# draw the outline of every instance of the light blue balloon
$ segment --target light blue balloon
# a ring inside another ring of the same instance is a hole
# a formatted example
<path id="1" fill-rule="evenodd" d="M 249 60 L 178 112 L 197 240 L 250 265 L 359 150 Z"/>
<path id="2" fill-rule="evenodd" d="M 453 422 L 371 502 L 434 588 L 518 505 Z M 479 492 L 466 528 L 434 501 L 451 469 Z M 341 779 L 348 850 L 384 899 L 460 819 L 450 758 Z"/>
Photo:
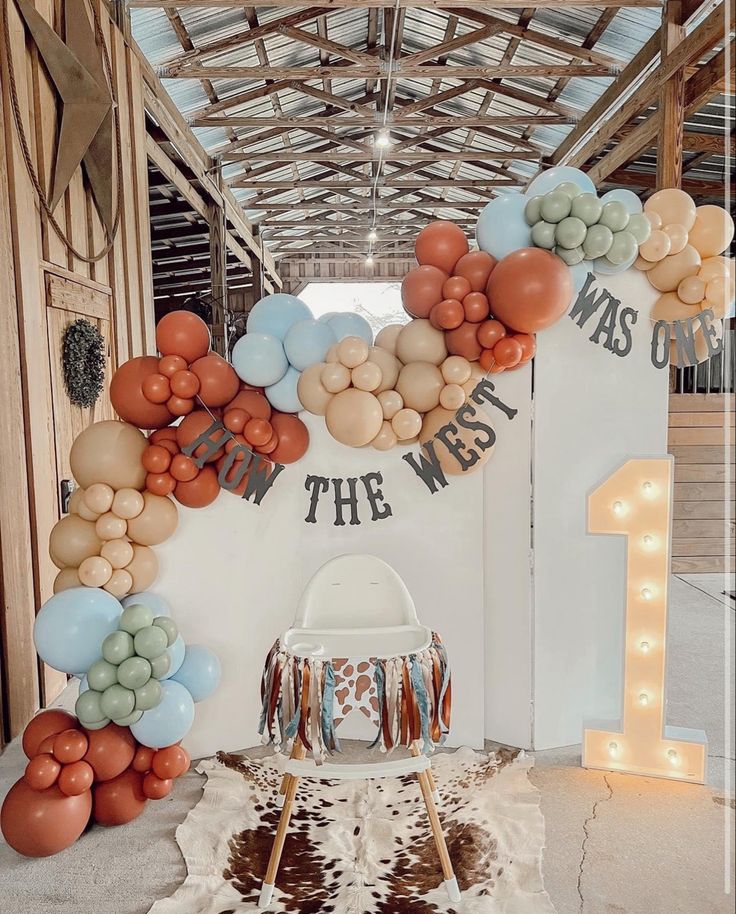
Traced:
<path id="1" fill-rule="evenodd" d="M 264 334 L 273 336 L 283 342 L 287 332 L 293 324 L 301 320 L 309 319 L 313 316 L 308 306 L 301 300 L 295 296 L 284 293 L 276 293 L 267 296 L 258 301 L 251 310 L 247 323 L 247 332 Z"/>
<path id="2" fill-rule="evenodd" d="M 282 379 L 275 384 L 265 387 L 264 394 L 272 406 L 277 410 L 287 413 L 296 413 L 304 409 L 298 396 L 297 387 L 301 372 L 290 366 Z"/>
<path id="3" fill-rule="evenodd" d="M 139 721 L 130 725 L 130 732 L 141 744 L 150 748 L 157 749 L 172 745 L 183 739 L 190 729 L 194 720 L 195 711 L 192 696 L 184 686 L 177 682 L 169 680 L 161 683 L 162 695 L 160 703 L 153 709 L 145 711 Z"/>
<path id="4" fill-rule="evenodd" d="M 89 686 L 86 674 L 80 679 L 79 694 L 81 694 L 84 692 L 89 690 Z"/>
<path id="5" fill-rule="evenodd" d="M 331 311 L 324 314 L 317 318 L 318 322 L 322 323 L 326 323 L 330 321 L 330 320 L 341 312 Z"/>
<path id="6" fill-rule="evenodd" d="M 213 651 L 204 645 L 193 644 L 187 646 L 184 661 L 177 674 L 173 677 L 175 681 L 181 683 L 190 693 L 195 703 L 201 701 L 212 695 L 219 685 L 221 674 L 221 667 L 219 659 Z"/>
<path id="7" fill-rule="evenodd" d="M 587 174 L 579 169 L 569 166 L 558 166 L 542 172 L 530 183 L 526 190 L 526 196 L 540 195 L 548 193 L 556 189 L 559 184 L 566 182 L 570 182 L 577 185 L 584 192 L 597 193 L 596 187 Z"/>
<path id="8" fill-rule="evenodd" d="M 586 259 L 581 262 L 569 267 L 572 278 L 575 293 L 578 293 L 584 285 L 589 273 L 594 273 L 595 269 L 594 262 Z"/>
<path id="9" fill-rule="evenodd" d="M 367 320 L 362 316 L 352 312 L 339 312 L 330 318 L 327 322 L 333 331 L 338 342 L 349 336 L 357 336 L 365 340 L 369 346 L 373 344 L 373 332 L 371 326 Z"/>
<path id="10" fill-rule="evenodd" d="M 288 360 L 293 367 L 299 371 L 303 371 L 308 367 L 323 360 L 329 349 L 336 341 L 335 333 L 328 323 L 310 319 L 294 323 L 287 333 L 284 342 L 284 349 Z"/>
<path id="11" fill-rule="evenodd" d="M 178 635 L 177 639 L 174 642 L 167 650 L 170 660 L 170 665 L 169 669 L 165 675 L 161 677 L 161 681 L 172 678 L 180 668 L 185 656 L 186 646 L 182 636 Z"/>
<path id="12" fill-rule="evenodd" d="M 594 262 L 594 269 L 596 273 L 607 275 L 615 275 L 623 272 L 630 268 L 637 258 L 638 254 L 638 249 L 631 258 L 622 264 L 615 265 L 605 257 L 597 258 Z"/>
<path id="13" fill-rule="evenodd" d="M 531 230 L 525 216 L 525 210 L 530 198 L 524 195 L 508 193 L 495 198 L 488 203 L 481 212 L 476 227 L 476 239 L 480 249 L 499 259 L 517 250 L 532 247 Z"/>
<path id="14" fill-rule="evenodd" d="M 643 212 L 643 204 L 637 195 L 630 190 L 623 188 L 616 188 L 603 195 L 600 199 L 601 203 L 604 204 L 609 202 L 616 201 L 623 203 L 630 215 L 638 214 Z"/>
<path id="15" fill-rule="evenodd" d="M 38 654 L 45 663 L 57 670 L 71 674 L 86 670 L 101 657 L 101 646 L 104 639 L 117 629 L 122 607 L 117 599 L 102 589 L 87 587 L 77 587 L 58 592 L 43 605 L 36 618 L 34 626 L 34 641 Z"/>
<path id="16" fill-rule="evenodd" d="M 131 605 L 141 604 L 147 607 L 153 612 L 154 616 L 171 616 L 171 610 L 169 604 L 159 595 L 149 591 L 131 594 L 123 598 L 121 602 L 122 607 L 126 608 Z"/>
<path id="17" fill-rule="evenodd" d="M 272 335 L 256 332 L 247 332 L 234 346 L 232 354 L 232 365 L 239 377 L 247 383 L 256 386 L 266 386 L 274 384 L 284 376 L 288 367 L 288 361 L 281 340 Z"/>

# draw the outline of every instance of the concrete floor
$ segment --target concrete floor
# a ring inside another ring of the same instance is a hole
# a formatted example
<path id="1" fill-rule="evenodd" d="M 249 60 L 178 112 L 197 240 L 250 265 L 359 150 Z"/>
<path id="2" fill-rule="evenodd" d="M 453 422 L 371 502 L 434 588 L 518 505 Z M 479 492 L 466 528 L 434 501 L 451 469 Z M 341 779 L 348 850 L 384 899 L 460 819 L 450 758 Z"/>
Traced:
<path id="1" fill-rule="evenodd" d="M 725 649 L 727 629 L 733 637 L 734 602 L 723 597 L 724 576 L 695 575 L 673 578 L 670 603 L 668 718 L 679 725 L 705 728 L 709 739 L 709 784 L 705 787 L 580 769 L 579 746 L 538 753 L 531 778 L 540 791 L 547 841 L 544 859 L 545 885 L 559 914 L 723 914 L 733 911 L 733 884 L 730 897 L 724 893 L 734 871 L 732 834 L 734 817 L 733 766 L 733 728 L 727 749 L 725 718 L 733 722 L 733 694 L 726 709 Z M 24 860 L 0 842 L 0 911 L 18 914 L 145 914 L 153 900 L 170 895 L 185 877 L 185 868 L 173 834 L 202 793 L 202 777 L 192 772 L 178 782 L 173 794 L 130 825 L 115 829 L 95 829 L 92 835 L 58 856 L 41 861 Z M 4 795 L 23 770 L 25 760 L 16 740 L 0 758 L 0 797 Z"/>

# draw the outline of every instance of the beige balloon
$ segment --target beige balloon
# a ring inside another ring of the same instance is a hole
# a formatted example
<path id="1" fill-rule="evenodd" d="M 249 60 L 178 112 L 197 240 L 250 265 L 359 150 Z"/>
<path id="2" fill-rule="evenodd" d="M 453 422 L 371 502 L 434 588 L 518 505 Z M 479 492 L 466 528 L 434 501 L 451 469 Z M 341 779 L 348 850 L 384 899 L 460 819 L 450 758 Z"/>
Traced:
<path id="1" fill-rule="evenodd" d="M 321 382 L 325 390 L 332 394 L 336 394 L 345 390 L 349 387 L 351 378 L 349 369 L 340 363 L 327 363 L 323 369 L 320 376 Z"/>
<path id="2" fill-rule="evenodd" d="M 433 327 L 429 320 L 415 319 L 403 327 L 397 338 L 396 347 L 396 356 L 405 365 L 416 362 L 427 362 L 436 366 L 441 364 L 447 357 L 448 353 L 445 343 L 444 332 Z"/>
<path id="3" fill-rule="evenodd" d="M 66 567 L 61 569 L 58 573 L 53 584 L 53 591 L 55 594 L 67 589 L 81 586 L 77 568 Z"/>
<path id="4" fill-rule="evenodd" d="M 657 230 L 661 229 L 663 225 L 662 219 L 658 213 L 652 211 L 650 212 L 645 211 L 644 214 L 649 221 L 652 229 Z"/>
<path id="5" fill-rule="evenodd" d="M 405 325 L 401 324 L 390 324 L 380 330 L 375 339 L 375 346 L 384 350 L 396 356 L 396 345 L 399 334 Z"/>
<path id="6" fill-rule="evenodd" d="M 678 224 L 683 226 L 687 233 L 693 228 L 696 218 L 696 205 L 688 193 L 676 188 L 666 188 L 653 194 L 644 204 L 644 213 L 658 213 L 663 225 Z"/>
<path id="7" fill-rule="evenodd" d="M 128 528 L 128 522 L 111 512 L 107 512 L 99 517 L 95 525 L 95 529 L 97 534 L 101 540 L 112 540 L 121 538 L 125 536 Z"/>
<path id="8" fill-rule="evenodd" d="M 144 509 L 137 517 L 129 521 L 127 534 L 134 543 L 149 546 L 160 544 L 170 537 L 174 532 L 178 524 L 178 512 L 174 501 L 169 497 L 156 495 L 149 492 L 144 492 Z"/>
<path id="9" fill-rule="evenodd" d="M 698 276 L 690 276 L 682 280 L 678 286 L 677 290 L 677 294 L 681 301 L 688 305 L 696 305 L 701 303 L 705 296 L 706 283 Z"/>
<path id="10" fill-rule="evenodd" d="M 697 275 L 701 265 L 701 258 L 697 251 L 691 245 L 687 245 L 679 254 L 672 255 L 659 262 L 648 274 L 649 281 L 652 286 L 662 292 L 672 291 L 676 290 L 682 280 L 690 276 Z"/>
<path id="11" fill-rule="evenodd" d="M 440 393 L 440 405 L 446 409 L 455 411 L 462 406 L 466 399 L 466 395 L 462 386 L 458 384 L 449 384 L 444 387 Z"/>
<path id="12" fill-rule="evenodd" d="M 695 222 L 690 232 L 689 243 L 696 248 L 702 257 L 711 257 L 719 255 L 728 248 L 734 236 L 734 222 L 731 216 L 723 207 L 710 204 L 697 207 Z"/>
<path id="13" fill-rule="evenodd" d="M 391 423 L 388 421 L 384 421 L 378 434 L 371 443 L 376 450 L 383 451 L 391 450 L 398 442 L 397 437 L 393 430 Z"/>
<path id="14" fill-rule="evenodd" d="M 309 412 L 316 415 L 324 416 L 327 407 L 333 395 L 323 385 L 321 379 L 322 371 L 325 367 L 325 363 L 321 362 L 310 366 L 301 373 L 297 385 L 298 397 L 304 408 Z"/>
<path id="15" fill-rule="evenodd" d="M 368 392 L 349 388 L 336 394 L 328 406 L 325 417 L 328 430 L 337 441 L 351 447 L 361 447 L 373 441 L 380 431 L 384 420 L 381 405 L 376 396 Z"/>
<path id="16" fill-rule="evenodd" d="M 386 420 L 391 420 L 396 413 L 404 406 L 403 397 L 395 390 L 389 390 L 378 393 L 377 398 L 382 407 L 383 415 Z"/>
<path id="17" fill-rule="evenodd" d="M 89 510 L 99 516 L 111 510 L 115 492 L 110 486 L 104 483 L 94 483 L 85 490 L 83 499 L 85 504 Z"/>
<path id="18" fill-rule="evenodd" d="M 90 510 L 87 506 L 84 500 L 84 495 L 86 490 L 79 486 L 74 489 L 69 501 L 68 508 L 68 514 L 76 514 L 88 521 L 95 521 L 99 515 L 98 513 Z"/>
<path id="19" fill-rule="evenodd" d="M 131 592 L 133 588 L 133 579 L 131 574 L 127 571 L 123 569 L 114 570 L 109 580 L 102 588 L 119 599 Z"/>
<path id="20" fill-rule="evenodd" d="M 354 336 L 348 336 L 341 340 L 337 345 L 337 354 L 340 363 L 349 369 L 353 369 L 367 361 L 370 347 L 367 342 L 360 337 Z"/>
<path id="21" fill-rule="evenodd" d="M 442 427 L 451 423 L 458 429 L 451 434 L 451 439 L 458 439 L 463 447 L 463 453 L 467 461 L 472 459 L 472 452 L 478 455 L 478 459 L 470 469 L 463 471 L 462 466 L 458 460 L 441 440 L 434 438 L 434 448 L 441 468 L 447 475 L 462 475 L 466 473 L 474 472 L 486 464 L 492 455 L 495 448 L 495 444 L 482 452 L 474 440 L 479 435 L 478 431 L 465 429 L 458 425 L 455 421 L 455 412 L 438 407 L 425 416 L 419 438 L 422 444 L 433 438 Z M 490 422 L 485 414 L 475 407 L 480 420 L 490 426 Z"/>
<path id="22" fill-rule="evenodd" d="M 380 384 L 376 391 L 377 393 L 394 388 L 400 371 L 402 366 L 400 361 L 396 357 L 386 350 L 376 346 L 370 347 L 369 357 L 369 361 L 375 364 L 380 368 L 382 375 L 382 379 Z"/>
<path id="23" fill-rule="evenodd" d="M 688 233 L 682 225 L 674 223 L 665 225 L 662 230 L 670 239 L 670 247 L 669 254 L 671 255 L 680 253 L 688 242 Z"/>
<path id="24" fill-rule="evenodd" d="M 126 487 L 117 491 L 113 499 L 112 508 L 112 512 L 119 517 L 128 520 L 137 516 L 143 509 L 144 504 L 143 495 L 135 489 Z"/>
<path id="25" fill-rule="evenodd" d="M 78 571 L 80 581 L 84 586 L 91 587 L 101 587 L 109 581 L 112 575 L 113 571 L 112 567 L 108 561 L 100 556 L 91 556 L 84 560 L 80 565 Z"/>
<path id="26" fill-rule="evenodd" d="M 391 426 L 395 434 L 399 441 L 406 441 L 415 437 L 420 433 L 422 425 L 422 416 L 418 411 L 408 408 L 403 408 L 391 419 Z"/>
<path id="27" fill-rule="evenodd" d="M 690 360 L 686 352 L 681 352 L 678 348 L 675 340 L 673 338 L 670 343 L 670 363 L 678 367 L 692 367 L 710 358 L 710 351 L 701 327 L 694 331 L 693 337 L 695 348 L 695 362 Z M 719 320 L 712 320 L 711 325 L 715 332 L 715 337 L 711 338 L 711 347 L 722 338 L 723 330 L 723 323 Z"/>
<path id="28" fill-rule="evenodd" d="M 485 373 L 477 361 L 476 362 L 471 363 L 471 376 L 468 381 L 462 385 L 465 392 L 468 397 L 470 396 L 480 381 L 485 378 Z"/>
<path id="29" fill-rule="evenodd" d="M 113 569 L 121 569 L 126 567 L 133 558 L 133 546 L 127 539 L 114 539 L 104 543 L 101 548 L 100 555 L 108 561 Z"/>
<path id="30" fill-rule="evenodd" d="M 378 365 L 370 361 L 367 361 L 352 369 L 351 376 L 351 381 L 353 386 L 358 389 L 372 392 L 377 391 L 381 384 L 382 380 L 382 372 Z"/>
<path id="31" fill-rule="evenodd" d="M 647 240 L 639 246 L 639 255 L 642 259 L 651 263 L 657 263 L 664 259 L 669 253 L 671 245 L 671 241 L 668 235 L 662 230 L 653 230 Z"/>
<path id="32" fill-rule="evenodd" d="M 722 277 L 716 277 L 708 282 L 705 289 L 705 301 L 704 308 L 710 308 L 714 314 L 714 318 L 724 319 L 734 298 L 734 289 L 730 278 Z"/>
<path id="33" fill-rule="evenodd" d="M 697 276 L 707 284 L 712 279 L 719 277 L 726 277 L 730 276 L 733 278 L 736 273 L 734 266 L 734 260 L 723 256 L 710 257 L 702 261 L 701 268 Z"/>
<path id="34" fill-rule="evenodd" d="M 396 388 L 401 395 L 405 406 L 423 413 L 435 408 L 439 403 L 440 393 L 445 383 L 440 369 L 434 364 L 427 362 L 414 362 L 404 366 L 399 376 Z"/>
<path id="35" fill-rule="evenodd" d="M 472 370 L 470 362 L 462 356 L 450 355 L 440 366 L 443 378 L 447 384 L 458 384 L 462 385 L 470 379 Z"/>
<path id="36" fill-rule="evenodd" d="M 637 269 L 641 271 L 648 271 L 654 267 L 656 261 L 648 261 L 639 255 L 634 262 L 633 266 Z"/>
<path id="37" fill-rule="evenodd" d="M 133 544 L 134 557 L 125 569 L 131 575 L 133 583 L 131 589 L 137 593 L 148 589 L 153 583 L 158 573 L 158 561 L 155 552 L 149 547 L 137 544 Z"/>
<path id="38" fill-rule="evenodd" d="M 671 322 L 689 319 L 696 316 L 699 310 L 696 306 L 690 305 L 683 302 L 676 291 L 663 293 L 657 300 L 653 306 L 650 316 L 652 321 L 664 321 Z"/>
<path id="39" fill-rule="evenodd" d="M 69 515 L 60 519 L 52 529 L 49 541 L 49 553 L 54 564 L 59 568 L 70 567 L 77 568 L 88 557 L 99 554 L 101 542 L 95 531 L 95 524 L 76 515 Z"/>
<path id="40" fill-rule="evenodd" d="M 147 440 L 141 431 L 130 424 L 115 420 L 105 420 L 91 424 L 76 437 L 70 452 L 70 462 L 73 475 L 79 484 L 86 488 L 97 482 L 105 483 L 115 489 L 126 488 L 142 489 L 145 484 L 146 472 L 140 459 L 147 445 Z"/>
<path id="41" fill-rule="evenodd" d="M 325 357 L 325 363 L 335 363 L 339 362 L 338 351 L 338 343 L 335 343 L 329 348 Z"/>

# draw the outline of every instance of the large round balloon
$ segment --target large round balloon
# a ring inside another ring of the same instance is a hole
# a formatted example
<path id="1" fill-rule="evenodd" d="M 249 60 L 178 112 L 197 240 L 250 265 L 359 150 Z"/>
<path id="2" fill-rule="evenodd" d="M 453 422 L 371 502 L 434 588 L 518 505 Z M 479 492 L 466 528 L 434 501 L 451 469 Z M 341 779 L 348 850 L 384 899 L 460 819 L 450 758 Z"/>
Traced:
<path id="1" fill-rule="evenodd" d="M 570 166 L 557 166 L 542 172 L 532 180 L 526 190 L 525 195 L 528 199 L 536 195 L 543 195 L 555 190 L 560 184 L 569 182 L 578 186 L 583 193 L 597 194 L 597 190 L 593 182 L 585 172 Z"/>
<path id="2" fill-rule="evenodd" d="M 189 364 L 206 355 L 209 350 L 210 342 L 210 335 L 208 327 L 200 317 L 189 311 L 177 310 L 167 314 L 158 323 L 156 329 L 156 341 L 157 347 L 162 356 L 175 355 L 183 357 L 184 361 Z"/>
<path id="3" fill-rule="evenodd" d="M 336 394 L 329 403 L 325 415 L 327 427 L 333 437 L 342 444 L 353 447 L 361 447 L 368 444 L 378 435 L 383 423 L 383 412 L 380 402 L 373 393 L 350 388 Z"/>
<path id="4" fill-rule="evenodd" d="M 286 464 L 295 462 L 301 458 L 307 450 L 309 445 L 309 433 L 307 427 L 297 416 L 277 413 L 272 418 L 271 425 L 278 438 L 278 444 L 269 456 L 276 463 Z"/>
<path id="5" fill-rule="evenodd" d="M 415 253 L 417 261 L 420 265 L 430 265 L 438 268 L 448 274 L 452 273 L 455 265 L 461 257 L 468 253 L 468 242 L 462 229 L 452 222 L 439 220 L 431 223 L 421 230 L 415 241 Z"/>
<path id="6" fill-rule="evenodd" d="M 293 367 L 299 371 L 303 371 L 311 365 L 323 361 L 329 349 L 336 341 L 336 336 L 330 325 L 310 318 L 296 322 L 288 330 L 284 340 L 284 349 L 288 360 Z"/>
<path id="7" fill-rule="evenodd" d="M 675 291 L 684 278 L 697 275 L 701 266 L 701 256 L 695 248 L 688 244 L 678 253 L 667 256 L 656 264 L 647 274 L 650 284 L 656 289 L 662 292 Z"/>
<path id="8" fill-rule="evenodd" d="M 146 711 L 138 722 L 131 725 L 130 731 L 140 744 L 157 749 L 179 742 L 189 731 L 194 720 L 194 706 L 192 697 L 188 690 L 181 684 L 172 680 L 168 680 L 161 683 L 162 693 L 161 701 L 155 708 Z"/>
<path id="9" fill-rule="evenodd" d="M 85 729 L 88 741 L 88 749 L 83 759 L 92 767 L 96 782 L 102 782 L 110 780 L 121 774 L 131 763 L 135 753 L 136 746 L 135 741 L 128 728 L 109 723 L 104 728 L 93 730 Z"/>
<path id="10" fill-rule="evenodd" d="M 289 366 L 282 341 L 274 335 L 252 332 L 248 332 L 236 342 L 232 355 L 233 366 L 239 377 L 247 383 L 260 387 L 274 384 L 284 376 Z"/>
<path id="11" fill-rule="evenodd" d="M 213 694 L 219 684 L 221 673 L 220 660 L 214 652 L 204 645 L 193 644 L 187 646 L 183 662 L 179 669 L 173 677 L 172 681 L 178 682 L 186 688 L 195 702 L 201 701 Z"/>
<path id="12" fill-rule="evenodd" d="M 50 709 L 41 711 L 32 718 L 25 728 L 22 738 L 22 747 L 25 754 L 29 759 L 37 755 L 41 744 L 47 737 L 56 735 L 64 731 L 78 727 L 78 721 L 73 715 L 60 709 Z"/>
<path id="13" fill-rule="evenodd" d="M 96 823 L 103 826 L 115 826 L 125 824 L 135 819 L 144 810 L 147 800 L 142 788 L 143 775 L 130 767 L 114 778 L 97 784 L 93 788 L 93 818 Z"/>
<path id="14" fill-rule="evenodd" d="M 441 330 L 435 329 L 428 320 L 417 319 L 404 326 L 398 336 L 396 343 L 396 356 L 405 365 L 414 362 L 430 362 L 435 365 L 441 364 L 448 355 L 444 334 Z"/>
<path id="15" fill-rule="evenodd" d="M 454 275 L 466 278 L 473 292 L 484 292 L 491 273 L 496 264 L 496 259 L 486 251 L 480 250 L 470 252 L 461 257 L 454 269 Z"/>
<path id="16" fill-rule="evenodd" d="M 70 674 L 86 672 L 93 663 L 100 658 L 102 641 L 117 628 L 122 609 L 118 599 L 98 588 L 79 587 L 65 590 L 54 595 L 44 604 L 36 617 L 34 625 L 34 642 L 38 653 L 42 660 L 53 668 Z"/>
<path id="17" fill-rule="evenodd" d="M 274 293 L 263 298 L 256 303 L 248 316 L 247 327 L 248 334 L 262 334 L 272 336 L 283 342 L 289 329 L 299 321 L 313 318 L 311 312 L 305 303 L 295 296 L 284 293 Z"/>
<path id="18" fill-rule="evenodd" d="M 696 218 L 696 206 L 689 194 L 677 188 L 666 188 L 655 193 L 644 203 L 644 212 L 648 214 L 654 214 L 659 217 L 662 226 L 675 225 L 681 225 L 687 233 L 693 228 Z"/>
<path id="19" fill-rule="evenodd" d="M 325 366 L 325 362 L 318 362 L 303 371 L 299 377 L 297 388 L 297 394 L 301 403 L 306 410 L 316 415 L 324 415 L 327 407 L 333 395 L 323 385 L 321 379 L 322 370 Z"/>
<path id="20" fill-rule="evenodd" d="M 416 318 L 428 318 L 433 307 L 443 300 L 443 286 L 449 277 L 447 273 L 432 265 L 422 265 L 411 270 L 404 276 L 401 287 L 402 304 L 407 313 Z M 385 328 L 379 335 L 381 342 L 377 340 L 377 344 L 385 348 L 383 344 Z M 391 336 L 398 332 L 392 329 Z"/>
<path id="21" fill-rule="evenodd" d="M 538 248 L 527 248 L 508 255 L 499 262 L 490 276 L 487 291 L 493 315 L 507 326 L 521 333 L 534 333 L 552 325 L 565 314 L 570 305 L 573 293 L 573 283 L 569 268 L 559 257 L 545 250 Z"/>
<path id="22" fill-rule="evenodd" d="M 624 188 L 616 188 L 606 193 L 599 199 L 602 204 L 614 201 L 621 202 L 623 204 L 630 215 L 642 213 L 643 209 L 643 205 L 639 197 L 634 192 Z"/>
<path id="23" fill-rule="evenodd" d="M 158 358 L 151 356 L 139 356 L 125 362 L 114 372 L 110 385 L 110 400 L 115 411 L 121 419 L 143 429 L 155 429 L 168 425 L 174 418 L 164 402 L 155 403 L 146 398 L 143 392 L 143 382 L 152 375 L 158 374 Z"/>
<path id="24" fill-rule="evenodd" d="M 211 408 L 222 407 L 234 398 L 239 391 L 240 385 L 238 376 L 231 365 L 217 353 L 209 353 L 192 364 L 191 371 L 199 381 L 198 395 L 200 400 L 207 406 Z"/>
<path id="25" fill-rule="evenodd" d="M 169 658 L 169 667 L 166 673 L 159 678 L 162 681 L 173 677 L 179 669 L 185 657 L 186 645 L 181 635 L 178 636 L 171 646 L 168 647 L 166 652 Z"/>
<path id="26" fill-rule="evenodd" d="M 452 423 L 455 429 L 452 434 L 452 439 L 459 439 L 464 447 L 463 453 L 467 461 L 472 460 L 471 451 L 477 455 L 476 461 L 470 469 L 464 470 L 460 462 L 440 439 L 435 439 L 434 448 L 441 468 L 447 475 L 461 475 L 465 472 L 473 472 L 482 467 L 490 458 L 496 445 L 492 445 L 483 452 L 474 441 L 479 435 L 478 430 L 470 430 L 458 425 L 455 420 L 456 412 L 439 406 L 425 415 L 419 437 L 420 442 L 423 443 L 433 438 L 442 427 Z M 490 426 L 490 423 L 485 415 L 481 414 L 482 420 Z"/>
<path id="27" fill-rule="evenodd" d="M 357 313 L 349 312 L 340 312 L 329 318 L 327 324 L 333 332 L 338 342 L 349 336 L 356 336 L 362 338 L 370 347 L 373 343 L 373 332 L 370 323 L 363 317 Z"/>
<path id="28" fill-rule="evenodd" d="M 697 207 L 695 221 L 688 234 L 688 243 L 697 250 L 702 258 L 707 258 L 719 255 L 728 248 L 734 236 L 734 222 L 730 215 L 723 207 L 714 205 L 705 205 Z"/>
<path id="29" fill-rule="evenodd" d="M 92 807 L 92 796 L 89 789 L 76 796 L 67 796 L 55 785 L 45 790 L 34 790 L 22 777 L 11 789 L 5 798 L 0 813 L 0 827 L 7 843 L 19 853 L 28 857 L 44 857 L 58 853 L 73 844 L 82 834 L 88 823 Z"/>
<path id="30" fill-rule="evenodd" d="M 61 569 L 67 567 L 78 568 L 86 558 L 99 555 L 102 543 L 96 532 L 95 524 L 74 514 L 70 514 L 61 518 L 52 529 L 49 540 L 49 553 L 55 565 Z"/>
<path id="31" fill-rule="evenodd" d="M 297 413 L 303 408 L 298 395 L 298 384 L 300 372 L 290 365 L 282 378 L 277 383 L 265 387 L 265 394 L 272 406 L 279 411 L 287 413 Z"/>
<path id="32" fill-rule="evenodd" d="M 150 546 L 160 544 L 170 537 L 176 529 L 178 522 L 178 514 L 175 503 L 169 498 L 156 495 L 149 492 L 144 492 L 144 507 L 141 513 L 135 518 L 129 519 L 127 527 L 127 536 L 134 542 Z"/>
<path id="33" fill-rule="evenodd" d="M 105 420 L 91 424 L 75 438 L 69 456 L 72 473 L 79 485 L 85 488 L 97 482 L 105 483 L 115 489 L 125 488 L 142 489 L 145 484 L 146 471 L 141 462 L 142 455 L 147 445 L 147 440 L 140 430 L 129 424 L 115 420 Z"/>
<path id="34" fill-rule="evenodd" d="M 207 465 L 201 469 L 196 477 L 189 481 L 178 482 L 174 491 L 174 497 L 182 504 L 191 508 L 200 508 L 205 507 L 214 502 L 221 492 L 216 471 L 211 465 Z"/>
<path id="35" fill-rule="evenodd" d="M 525 219 L 524 212 L 528 199 L 525 195 L 508 193 L 499 196 L 491 200 L 480 213 L 476 229 L 476 239 L 480 249 L 498 260 L 517 250 L 532 246 L 531 230 Z"/>
<path id="36" fill-rule="evenodd" d="M 405 407 L 424 413 L 439 405 L 440 394 L 445 384 L 441 371 L 436 364 L 425 361 L 418 361 L 405 365 L 402 369 L 396 387 L 403 400 Z"/>

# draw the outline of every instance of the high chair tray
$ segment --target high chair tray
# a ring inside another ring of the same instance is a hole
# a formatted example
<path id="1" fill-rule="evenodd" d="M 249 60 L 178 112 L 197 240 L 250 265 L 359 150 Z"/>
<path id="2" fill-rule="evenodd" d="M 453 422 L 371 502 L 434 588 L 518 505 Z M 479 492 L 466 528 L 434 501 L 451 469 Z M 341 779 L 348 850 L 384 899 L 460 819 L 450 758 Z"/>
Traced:
<path id="1" fill-rule="evenodd" d="M 426 650 L 432 642 L 431 630 L 421 625 L 403 625 L 390 627 L 361 629 L 316 629 L 293 628 L 288 630 L 281 639 L 281 648 L 295 656 L 319 659 L 348 658 L 386 658 L 420 652 Z"/>

